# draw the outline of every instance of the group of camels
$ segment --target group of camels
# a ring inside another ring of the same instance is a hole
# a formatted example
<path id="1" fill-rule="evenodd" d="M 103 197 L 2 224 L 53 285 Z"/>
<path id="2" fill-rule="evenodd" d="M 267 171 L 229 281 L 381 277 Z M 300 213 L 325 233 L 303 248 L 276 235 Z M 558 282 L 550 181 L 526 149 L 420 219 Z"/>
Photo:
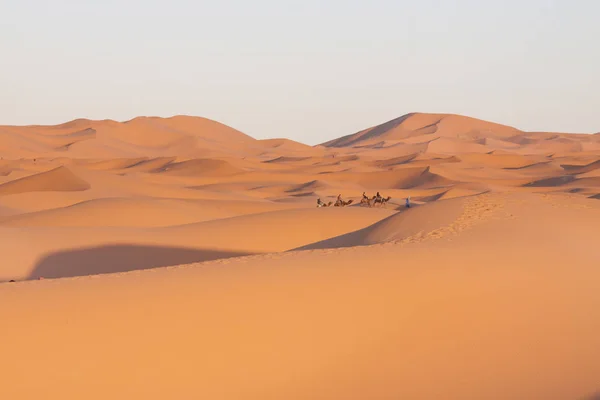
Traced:
<path id="1" fill-rule="evenodd" d="M 359 205 L 371 207 L 378 204 L 380 205 L 384 205 L 391 199 L 391 195 L 386 198 L 382 197 L 379 192 L 371 198 L 369 197 L 363 191 L 362 198 Z M 353 203 L 352 199 L 345 201 L 341 198 L 341 194 L 339 194 L 335 203 L 331 202 L 325 204 L 319 197 L 317 200 L 317 207 L 328 207 L 333 205 L 335 207 L 344 207 Z"/>

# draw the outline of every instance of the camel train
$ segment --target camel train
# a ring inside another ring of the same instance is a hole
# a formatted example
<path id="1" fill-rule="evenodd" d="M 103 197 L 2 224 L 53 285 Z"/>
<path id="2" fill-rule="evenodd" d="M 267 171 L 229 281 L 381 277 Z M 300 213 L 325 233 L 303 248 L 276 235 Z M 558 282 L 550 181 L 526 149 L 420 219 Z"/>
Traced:
<path id="1" fill-rule="evenodd" d="M 370 207 L 373 205 L 375 205 L 379 204 L 385 206 L 390 199 L 391 199 L 391 195 L 386 198 L 382 197 L 379 192 L 371 198 L 370 198 L 363 192 L 361 201 L 361 205 L 366 205 Z"/>
<path id="2" fill-rule="evenodd" d="M 371 207 L 378 204 L 385 206 L 391 198 L 391 195 L 386 198 L 382 197 L 379 192 L 371 198 L 369 197 L 363 191 L 362 198 L 359 205 Z M 341 194 L 339 194 L 335 203 L 331 202 L 325 204 L 319 197 L 317 200 L 317 207 L 328 207 L 332 205 L 335 207 L 344 207 L 353 203 L 352 199 L 345 201 L 341 198 Z"/>
<path id="3" fill-rule="evenodd" d="M 317 199 L 317 207 L 328 207 L 332 205 L 336 207 L 344 207 L 353 203 L 353 200 L 351 199 L 347 201 L 345 201 L 341 198 L 341 194 L 339 194 L 335 203 L 331 202 L 327 203 L 322 202 L 320 198 Z"/>

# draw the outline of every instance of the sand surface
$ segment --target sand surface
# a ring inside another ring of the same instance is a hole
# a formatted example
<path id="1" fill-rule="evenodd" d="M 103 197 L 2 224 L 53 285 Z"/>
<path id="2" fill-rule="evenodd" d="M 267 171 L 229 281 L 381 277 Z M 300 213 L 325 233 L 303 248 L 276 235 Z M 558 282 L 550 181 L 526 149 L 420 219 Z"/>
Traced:
<path id="1" fill-rule="evenodd" d="M 457 399 L 591 399 L 600 389 L 600 250 L 600 135 L 532 132 L 458 115 L 414 113 L 314 147 L 286 139 L 257 140 L 223 124 L 203 118 L 180 116 L 169 118 L 141 117 L 126 122 L 78 120 L 55 126 L 0 126 L 0 319 L 2 398 L 13 399 Z M 361 206 L 362 192 L 371 197 L 378 191 L 389 200 L 385 205 Z M 333 203 L 339 194 L 350 206 L 317 208 L 317 199 Z M 413 207 L 404 207 L 409 195 Z"/>

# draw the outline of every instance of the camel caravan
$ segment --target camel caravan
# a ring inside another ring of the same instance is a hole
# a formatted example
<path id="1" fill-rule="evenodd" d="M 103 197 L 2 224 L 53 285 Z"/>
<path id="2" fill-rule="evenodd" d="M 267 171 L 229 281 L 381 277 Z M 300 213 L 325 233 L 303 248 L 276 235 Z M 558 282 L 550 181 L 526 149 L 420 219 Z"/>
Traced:
<path id="1" fill-rule="evenodd" d="M 362 198 L 359 205 L 371 207 L 377 205 L 381 205 L 385 206 L 391 198 L 391 195 L 386 198 L 381 196 L 379 192 L 371 198 L 369 197 L 363 191 Z M 333 205 L 335 207 L 344 207 L 349 205 L 353 203 L 352 199 L 345 201 L 341 198 L 341 194 L 339 194 L 335 203 L 331 202 L 325 204 L 319 197 L 317 200 L 317 207 L 329 207 Z"/>
<path id="2" fill-rule="evenodd" d="M 391 195 L 386 198 L 382 197 L 378 191 L 372 198 L 370 198 L 363 192 L 361 201 L 361 205 L 366 205 L 370 207 L 373 205 L 375 205 L 379 204 L 385 206 L 390 199 L 391 199 Z"/>
<path id="3" fill-rule="evenodd" d="M 353 203 L 353 200 L 351 199 L 347 201 L 345 201 L 341 198 L 341 194 L 339 194 L 335 203 L 331 202 L 327 203 L 322 202 L 320 198 L 317 199 L 317 207 L 328 207 L 332 205 L 336 207 L 344 207 Z"/>

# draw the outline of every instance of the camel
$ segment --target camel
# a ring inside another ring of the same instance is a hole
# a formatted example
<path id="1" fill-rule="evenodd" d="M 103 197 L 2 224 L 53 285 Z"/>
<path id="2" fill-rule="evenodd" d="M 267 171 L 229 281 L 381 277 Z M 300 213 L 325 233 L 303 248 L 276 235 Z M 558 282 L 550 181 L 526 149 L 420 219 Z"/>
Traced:
<path id="1" fill-rule="evenodd" d="M 317 205 L 318 209 L 320 207 L 328 207 L 332 205 L 332 204 L 331 200 L 330 202 L 326 204 L 327 203 L 322 202 L 320 198 L 318 198 L 317 201 Z"/>
<path id="2" fill-rule="evenodd" d="M 388 198 L 382 198 L 384 197 L 377 198 L 374 200 L 374 204 L 378 204 L 378 203 L 385 206 L 385 205 L 391 198 L 391 196 L 386 197 Z"/>
<path id="3" fill-rule="evenodd" d="M 351 199 L 347 201 L 342 200 L 341 195 L 342 194 L 339 194 L 336 201 L 334 205 L 336 207 L 343 207 L 349 205 L 353 203 L 353 200 Z"/>
<path id="4" fill-rule="evenodd" d="M 370 207 L 372 206 L 371 202 L 375 199 L 375 196 L 372 197 L 374 198 L 368 198 L 370 197 L 366 196 L 365 192 L 363 192 L 361 201 L 360 202 L 361 206 L 364 205 L 366 205 Z"/>
<path id="5" fill-rule="evenodd" d="M 375 197 L 374 195 L 373 201 L 374 199 L 374 205 L 378 204 L 386 206 L 384 205 L 391 199 L 391 195 L 386 198 L 382 197 L 378 191 Z"/>

